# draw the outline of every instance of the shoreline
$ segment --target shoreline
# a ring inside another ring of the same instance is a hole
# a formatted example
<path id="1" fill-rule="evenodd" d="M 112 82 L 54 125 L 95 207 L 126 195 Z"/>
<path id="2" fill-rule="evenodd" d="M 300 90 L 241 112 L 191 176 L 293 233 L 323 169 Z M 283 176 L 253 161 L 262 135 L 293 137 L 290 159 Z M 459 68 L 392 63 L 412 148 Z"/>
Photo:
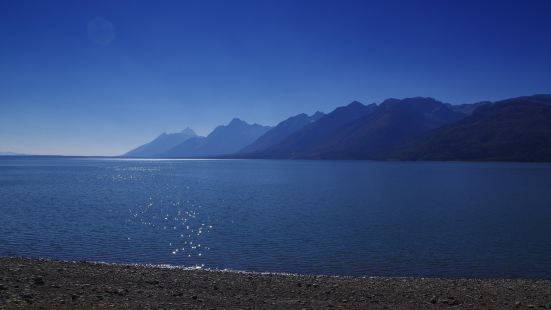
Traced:
<path id="1" fill-rule="evenodd" d="M 478 280 L 483 281 L 506 280 L 551 281 L 551 277 L 547 278 L 543 277 L 456 277 L 420 276 L 396 276 L 374 275 L 351 275 L 298 273 L 288 272 L 266 271 L 251 271 L 235 269 L 220 269 L 203 267 L 198 265 L 192 266 L 165 264 L 135 263 L 114 262 L 100 261 L 76 260 L 68 260 L 52 258 L 43 258 L 23 256 L 0 256 L 0 262 L 5 259 L 15 259 L 27 261 L 33 261 L 49 263 L 56 263 L 79 264 L 83 263 L 93 265 L 123 267 L 131 267 L 159 269 L 173 270 L 196 271 L 200 271 L 218 273 L 232 273 L 248 275 L 265 275 L 295 277 L 299 278 L 303 277 L 328 278 L 343 279 L 417 279 L 429 280 L 433 279 L 462 280 Z"/>
<path id="2" fill-rule="evenodd" d="M 443 308 L 472 309 L 484 308 L 491 309 L 518 308 L 551 309 L 551 279 L 487 279 L 384 277 L 361 277 L 263 273 L 227 270 L 206 270 L 189 267 L 123 264 L 96 262 L 71 262 L 55 260 L 12 257 L 0 257 L 0 308 L 30 308 L 103 309 L 107 308 L 176 309 L 258 308 L 264 309 L 363 309 L 367 307 L 377 309 L 390 308 L 394 309 Z"/>
<path id="3" fill-rule="evenodd" d="M 274 160 L 279 161 L 312 161 L 327 162 L 332 161 L 355 162 L 378 162 L 382 163 L 386 162 L 393 163 L 474 163 L 484 164 L 488 163 L 501 164 L 551 164 L 551 160 L 546 161 L 530 160 L 503 160 L 487 159 L 469 160 L 453 159 L 431 160 L 417 159 L 419 160 L 397 159 L 392 158 L 386 159 L 350 158 L 310 158 L 260 157 L 245 157 L 225 156 L 181 157 L 137 157 L 119 156 L 97 155 L 52 155 L 28 154 L 26 155 L 0 155 L 0 158 L 7 158 L 11 159 L 16 158 L 52 158 L 56 159 L 60 158 L 77 159 L 97 159 L 112 160 L 135 161 L 206 161 L 225 160 L 229 161 L 234 160 L 261 160 L 270 161 Z"/>

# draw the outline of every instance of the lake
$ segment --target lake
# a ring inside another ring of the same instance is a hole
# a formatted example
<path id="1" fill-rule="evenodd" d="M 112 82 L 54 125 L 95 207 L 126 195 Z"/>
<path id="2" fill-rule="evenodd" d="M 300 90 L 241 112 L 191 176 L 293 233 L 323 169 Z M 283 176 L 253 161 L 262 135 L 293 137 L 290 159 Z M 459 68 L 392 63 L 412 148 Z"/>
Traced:
<path id="1" fill-rule="evenodd" d="M 97 158 L 0 157 L 0 256 L 17 256 L 126 263 L 148 263 L 235 270 L 313 274 L 371 276 L 495 277 L 551 278 L 551 164 L 500 163 L 410 162 L 268 160 L 138 160 Z"/>

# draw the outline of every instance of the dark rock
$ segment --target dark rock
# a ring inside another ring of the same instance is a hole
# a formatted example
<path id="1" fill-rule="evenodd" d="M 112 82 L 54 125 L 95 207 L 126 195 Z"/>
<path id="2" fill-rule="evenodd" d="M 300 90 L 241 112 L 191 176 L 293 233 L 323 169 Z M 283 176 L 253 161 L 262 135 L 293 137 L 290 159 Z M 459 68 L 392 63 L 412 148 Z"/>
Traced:
<path id="1" fill-rule="evenodd" d="M 44 277 L 39 276 L 37 278 L 36 276 L 33 280 L 35 285 L 44 285 L 45 283 L 45 282 L 43 278 Z"/>

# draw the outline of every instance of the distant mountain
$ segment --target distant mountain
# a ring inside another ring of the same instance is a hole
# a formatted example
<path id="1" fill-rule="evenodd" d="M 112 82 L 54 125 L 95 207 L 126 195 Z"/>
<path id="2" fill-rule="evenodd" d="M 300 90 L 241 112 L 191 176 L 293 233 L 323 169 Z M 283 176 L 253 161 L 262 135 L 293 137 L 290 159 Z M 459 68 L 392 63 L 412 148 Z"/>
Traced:
<path id="1" fill-rule="evenodd" d="M 11 152 L 0 152 L 0 156 L 19 156 L 24 155 L 26 154 L 22 154 Z"/>
<path id="2" fill-rule="evenodd" d="M 318 147 L 331 140 L 336 131 L 341 127 L 355 120 L 374 112 L 377 108 L 377 104 L 364 105 L 359 102 L 355 101 L 347 105 L 336 109 L 330 113 L 323 116 L 316 121 L 304 127 L 285 139 L 279 143 L 275 144 L 261 152 L 256 153 L 251 157 L 266 158 L 305 158 L 312 157 Z"/>
<path id="3" fill-rule="evenodd" d="M 191 138 L 197 137 L 197 134 L 191 129 L 188 126 L 187 128 L 177 133 L 163 133 L 155 139 L 148 143 L 138 147 L 130 151 L 122 156 L 129 157 L 154 157 L 167 151 L 182 143 Z"/>
<path id="4" fill-rule="evenodd" d="M 379 106 L 375 104 L 365 106 L 358 102 L 354 102 L 347 106 L 338 108 L 314 123 L 300 130 L 280 143 L 269 148 L 253 157 L 272 158 L 301 158 L 324 159 L 383 159 L 396 148 L 428 131 L 453 122 L 465 117 L 464 114 L 453 111 L 446 105 L 431 98 L 424 98 L 419 97 L 400 100 L 396 99 L 388 99 Z"/>
<path id="5" fill-rule="evenodd" d="M 316 151 L 308 156 L 316 158 L 380 159 L 385 159 L 393 150 L 431 130 L 459 120 L 465 115 L 454 111 L 446 105 L 432 98 L 416 97 L 414 98 L 385 100 L 375 111 L 338 129 L 328 141 L 318 147 Z"/>
<path id="6" fill-rule="evenodd" d="M 318 120 L 326 114 L 319 111 L 310 116 L 304 113 L 291 117 L 283 121 L 260 137 L 251 144 L 247 146 L 238 152 L 240 154 L 253 154 L 265 151 L 267 149 L 279 143 L 306 126 Z"/>
<path id="7" fill-rule="evenodd" d="M 551 95 L 536 95 L 532 96 L 515 98 L 484 105 L 478 108 L 468 117 L 460 121 L 436 130 L 414 142 L 395 154 L 395 159 L 408 160 L 436 160 L 485 161 L 551 161 Z"/>
<path id="8" fill-rule="evenodd" d="M 483 105 L 491 103 L 490 101 L 481 101 L 483 102 L 479 102 L 471 104 L 456 104 L 458 105 L 447 104 L 448 107 L 454 111 L 468 115 L 472 114 L 475 109 Z"/>
<path id="9" fill-rule="evenodd" d="M 164 157 L 282 158 L 289 159 L 359 159 L 382 160 L 450 160 L 473 161 L 551 161 L 551 95 L 535 95 L 494 102 L 482 102 L 471 104 L 454 105 L 443 103 L 432 98 L 420 97 L 401 99 L 389 99 L 379 104 L 364 105 L 356 101 L 326 114 L 318 112 L 313 115 L 300 114 L 286 119 L 273 128 L 256 124 L 252 125 L 235 118 L 227 126 L 219 126 L 206 137 L 191 136 L 169 149 L 153 155 Z M 128 153 L 127 157 L 142 151 L 152 152 L 168 145 L 169 135 L 162 135 L 150 143 Z"/>
<path id="10" fill-rule="evenodd" d="M 232 154 L 240 150 L 253 142 L 268 131 L 272 127 L 255 124 L 249 124 L 239 119 L 235 118 L 227 126 L 217 126 L 206 138 L 198 137 L 190 139 L 161 154 L 164 157 L 190 157 L 213 156 L 218 156 Z"/>

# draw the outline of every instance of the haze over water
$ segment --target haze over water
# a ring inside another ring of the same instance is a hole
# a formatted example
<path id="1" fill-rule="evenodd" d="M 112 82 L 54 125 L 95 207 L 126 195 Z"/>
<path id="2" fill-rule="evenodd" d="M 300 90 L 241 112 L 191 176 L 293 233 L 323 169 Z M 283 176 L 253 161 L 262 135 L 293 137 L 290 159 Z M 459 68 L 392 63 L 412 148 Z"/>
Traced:
<path id="1" fill-rule="evenodd" d="M 10 157 L 0 159 L 0 256 L 18 256 L 114 262 L 166 264 L 237 270 L 283 272 L 310 274 L 462 277 L 551 277 L 551 207 L 551 164 L 486 163 L 248 160 L 134 160 L 79 158 Z"/>

